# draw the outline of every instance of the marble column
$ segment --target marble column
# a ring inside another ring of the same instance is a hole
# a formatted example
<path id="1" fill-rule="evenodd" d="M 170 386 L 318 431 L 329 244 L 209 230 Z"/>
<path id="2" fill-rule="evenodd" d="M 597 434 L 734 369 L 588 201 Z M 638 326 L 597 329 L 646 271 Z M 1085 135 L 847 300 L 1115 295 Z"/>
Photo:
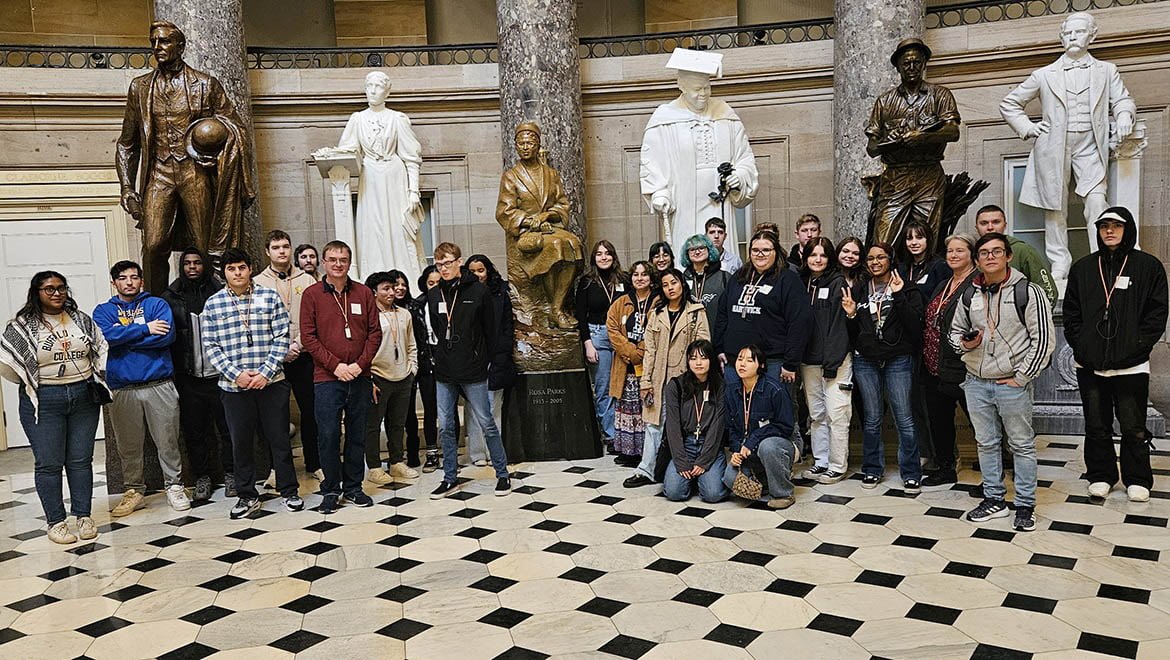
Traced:
<path id="1" fill-rule="evenodd" d="M 249 87 L 245 62 L 246 49 L 242 0 L 154 0 L 154 15 L 157 20 L 168 20 L 178 26 L 186 36 L 184 60 L 193 67 L 213 75 L 221 82 L 247 128 L 254 144 L 254 137 Z M 244 213 L 244 248 L 256 259 L 263 259 L 262 228 L 259 197 Z M 254 160 L 251 166 L 255 172 Z"/>
<path id="2" fill-rule="evenodd" d="M 912 0 L 887 3 L 868 0 L 835 0 L 834 79 L 833 125 L 834 131 L 834 236 L 854 235 L 865 238 L 870 202 L 862 183 L 862 177 L 880 174 L 881 163 L 865 154 L 867 140 L 864 131 L 877 96 L 900 81 L 888 59 L 899 40 L 909 37 L 922 36 L 924 27 L 924 0 Z"/>
<path id="3" fill-rule="evenodd" d="M 501 123 L 500 130 L 505 169 L 515 165 L 514 130 L 523 121 L 536 121 L 542 130 L 541 147 L 546 150 L 549 164 L 560 172 L 571 207 L 570 229 L 584 238 L 584 171 L 580 76 L 576 3 L 562 0 L 497 0 L 498 41 L 500 53 L 499 78 Z"/>

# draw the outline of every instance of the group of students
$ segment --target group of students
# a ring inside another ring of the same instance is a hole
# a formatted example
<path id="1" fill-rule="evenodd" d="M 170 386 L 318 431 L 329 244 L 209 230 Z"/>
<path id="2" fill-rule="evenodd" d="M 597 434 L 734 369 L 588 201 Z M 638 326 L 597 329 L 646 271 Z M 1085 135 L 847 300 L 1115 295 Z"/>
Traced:
<path id="1" fill-rule="evenodd" d="M 966 515 L 974 523 L 1011 515 L 1004 483 L 1005 452 L 1014 471 L 1014 529 L 1035 528 L 1036 452 L 1032 423 L 1033 386 L 1054 351 L 1057 289 L 1040 254 L 1005 231 L 1003 210 L 987 205 L 975 216 L 979 239 L 956 233 L 937 246 L 927 226 L 910 223 L 899 246 L 847 237 L 834 246 L 811 213 L 797 220 L 796 244 L 785 253 L 775 224 L 758 224 L 749 241 L 746 265 L 725 242 L 726 225 L 713 217 L 679 257 L 662 241 L 626 273 L 611 242 L 597 241 L 574 291 L 575 311 L 603 438 L 617 463 L 635 469 L 623 484 L 632 488 L 661 482 L 666 498 L 717 502 L 732 494 L 782 510 L 794 504 L 794 478 L 832 485 L 848 476 L 849 427 L 856 406 L 863 417 L 862 488 L 875 488 L 885 475 L 882 422 L 888 404 L 896 430 L 901 488 L 908 493 L 957 481 L 954 412 L 961 407 L 974 428 L 982 477 L 981 503 Z M 144 506 L 143 446 L 146 429 L 156 444 L 168 502 L 176 511 L 191 508 L 182 474 L 186 473 L 196 501 L 212 498 L 217 448 L 233 520 L 259 512 L 255 438 L 272 463 L 269 481 L 288 511 L 304 509 L 290 447 L 290 394 L 299 403 L 305 470 L 320 483 L 322 514 L 346 504 L 372 506 L 362 481 L 379 485 L 442 468 L 435 500 L 458 492 L 459 399 L 464 401 L 469 460 L 495 470 L 497 496 L 512 490 L 500 429 L 504 395 L 516 378 L 509 285 L 484 254 L 464 260 L 459 246 L 441 242 L 418 282 L 418 297 L 401 271 L 371 273 L 364 284 L 350 279 L 351 249 L 341 241 L 293 249 L 288 234 L 276 229 L 265 238 L 268 266 L 258 273 L 250 255 L 233 247 L 219 258 L 222 282 L 207 256 L 190 247 L 180 257 L 181 274 L 159 297 L 143 289 L 141 266 L 122 260 L 109 271 L 116 294 L 89 315 L 77 308 L 64 274 L 46 270 L 32 277 L 26 302 L 0 336 L 0 375 L 20 385 L 20 419 L 35 456 L 35 481 L 52 541 L 65 544 L 98 536 L 91 513 L 93 445 L 103 404 L 114 428 L 125 491 L 110 514 L 123 517 Z M 1137 249 L 1137 225 L 1128 209 L 1113 206 L 1095 222 L 1100 249 L 1073 265 L 1063 303 L 1064 332 L 1074 353 L 1086 424 L 1085 458 L 1090 497 L 1105 498 L 1120 478 L 1112 433 L 1115 418 L 1121 427 L 1120 479 L 1131 501 L 1146 501 L 1152 484 L 1146 416 L 1151 350 L 1165 330 L 1168 312 L 1166 270 L 1157 258 Z M 68 479 L 76 533 L 68 526 L 61 473 Z M 426 455 L 422 463 L 415 394 L 421 394 Z M 811 466 L 794 476 L 792 467 L 811 452 Z M 381 429 L 388 435 L 388 461 L 382 463 Z"/>
<path id="2" fill-rule="evenodd" d="M 927 225 L 909 222 L 898 246 L 845 236 L 837 244 L 820 234 L 820 220 L 809 213 L 797 220 L 795 245 L 784 256 L 775 224 L 757 225 L 748 243 L 748 264 L 740 264 L 732 248 L 722 248 L 727 226 L 717 217 L 707 222 L 705 235 L 690 236 L 677 263 L 668 243 L 656 243 L 626 274 L 611 243 L 597 242 L 575 296 L 580 332 L 594 388 L 598 425 L 616 463 L 634 468 L 626 487 L 661 483 L 666 498 L 685 501 L 697 489 L 702 500 L 714 502 L 735 494 L 781 510 L 795 503 L 793 478 L 830 485 L 848 477 L 849 431 L 855 408 L 860 411 L 863 441 L 860 486 L 875 489 L 884 477 L 883 423 L 888 405 L 898 441 L 897 458 L 902 489 L 909 493 L 957 482 L 956 411 L 962 408 L 974 430 L 983 484 L 972 492 L 982 501 L 965 516 L 974 523 L 1010 516 L 1019 532 L 1035 529 L 1037 463 L 1032 418 L 1035 381 L 1050 362 L 1056 343 L 1053 315 L 1059 292 L 1042 256 L 1028 244 L 1006 234 L 1006 217 L 1000 207 L 988 204 L 976 213 L 977 238 L 957 233 L 937 244 Z M 1162 262 L 1137 248 L 1137 225 L 1129 209 L 1113 206 L 1093 225 L 1101 248 L 1074 264 L 1063 301 L 1064 331 L 1074 355 L 1086 423 L 1085 458 L 1090 497 L 1105 498 L 1120 478 L 1112 430 L 1115 418 L 1121 427 L 1120 477 L 1130 501 L 1147 501 L 1152 484 L 1146 416 L 1151 352 L 1167 323 L 1167 281 Z M 1006 503 L 1005 461 L 1013 472 L 1014 503 Z M 811 466 L 794 476 L 792 465 L 811 452 Z"/>
<path id="3" fill-rule="evenodd" d="M 401 271 L 372 273 L 363 284 L 349 278 L 352 252 L 344 242 L 332 241 L 321 249 L 322 278 L 317 276 L 317 251 L 311 246 L 292 247 L 287 233 L 274 229 L 266 238 L 267 267 L 260 271 L 245 251 L 232 247 L 219 257 L 220 277 L 214 275 L 210 258 L 191 247 L 180 255 L 180 275 L 159 297 L 144 289 L 140 265 L 122 260 L 109 270 L 115 295 L 88 314 L 78 308 L 63 273 L 43 270 L 32 278 L 27 299 L 0 337 L 0 374 L 19 385 L 20 420 L 33 448 L 35 486 L 45 512 L 50 540 L 64 544 L 96 538 L 98 530 L 92 516 L 92 460 L 98 417 L 103 405 L 110 417 L 125 490 L 110 515 L 123 517 L 146 505 L 143 457 L 145 431 L 154 440 L 169 505 L 179 512 L 192 506 L 182 475 L 193 482 L 193 500 L 211 499 L 217 451 L 227 497 L 239 498 L 229 513 L 232 519 L 251 517 L 259 511 L 257 451 L 273 465 L 268 482 L 289 512 L 304 509 L 290 447 L 290 396 L 297 399 L 306 473 L 320 482 L 320 513 L 330 514 L 346 503 L 365 508 L 374 504 L 361 485 L 419 476 L 419 426 L 413 403 L 416 391 L 422 394 L 427 452 L 423 472 L 440 468 L 437 441 L 441 442 L 443 481 L 430 496 L 437 499 L 457 493 L 457 401 L 464 398 L 471 456 L 480 465 L 490 456 L 497 477 L 496 496 L 512 490 L 499 429 L 500 406 L 491 403 L 512 378 L 510 310 L 506 285 L 488 257 L 475 254 L 465 266 L 459 246 L 444 242 L 435 249 L 435 264 L 421 274 L 417 299 Z M 62 489 L 62 471 L 69 483 L 72 529 L 68 523 Z M 385 427 L 389 459 L 383 464 L 380 437 Z"/>

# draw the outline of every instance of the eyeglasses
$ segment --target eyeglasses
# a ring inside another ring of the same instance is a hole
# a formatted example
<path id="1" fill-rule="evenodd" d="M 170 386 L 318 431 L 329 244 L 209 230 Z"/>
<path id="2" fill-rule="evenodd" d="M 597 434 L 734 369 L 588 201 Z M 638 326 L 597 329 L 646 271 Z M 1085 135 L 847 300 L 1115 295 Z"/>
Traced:
<path id="1" fill-rule="evenodd" d="M 347 257 L 327 257 L 323 260 L 328 264 L 346 264 L 350 263 L 350 257 L 346 256 Z"/>
<path id="2" fill-rule="evenodd" d="M 48 296 L 60 295 L 63 296 L 69 294 L 69 288 L 64 285 L 55 287 L 49 286 L 41 287 L 38 291 Z"/>
<path id="3" fill-rule="evenodd" d="M 452 266 L 458 262 L 458 259 L 447 259 L 449 260 L 435 262 L 436 269 L 444 270 Z"/>
<path id="4" fill-rule="evenodd" d="M 699 247 L 694 247 L 688 248 L 688 253 L 698 253 L 707 250 L 707 248 L 703 246 L 697 246 Z"/>
<path id="5" fill-rule="evenodd" d="M 889 261 L 890 257 L 887 255 L 879 255 L 875 256 L 866 256 L 866 263 L 875 263 L 880 262 Z"/>
<path id="6" fill-rule="evenodd" d="M 762 248 L 764 249 L 756 248 L 751 248 L 750 253 L 755 256 L 765 256 L 774 252 L 775 250 L 771 248 Z"/>
<path id="7" fill-rule="evenodd" d="M 997 258 L 1002 257 L 1006 254 L 1006 250 L 1003 248 L 994 248 L 989 250 L 980 250 L 978 253 L 978 258 L 982 259 L 987 258 Z"/>

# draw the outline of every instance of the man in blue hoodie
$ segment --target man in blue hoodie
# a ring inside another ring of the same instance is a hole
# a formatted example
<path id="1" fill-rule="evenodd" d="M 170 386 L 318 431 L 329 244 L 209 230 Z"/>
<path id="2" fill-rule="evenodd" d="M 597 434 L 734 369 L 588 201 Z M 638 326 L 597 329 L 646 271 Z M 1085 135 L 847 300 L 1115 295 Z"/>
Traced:
<path id="1" fill-rule="evenodd" d="M 107 364 L 107 381 L 113 394 L 108 411 L 115 430 L 125 489 L 120 502 L 110 513 L 115 517 L 125 516 L 144 506 L 145 479 L 143 473 L 144 428 L 148 428 L 156 445 L 169 503 L 177 511 L 190 509 L 190 503 L 180 478 L 179 417 L 178 394 L 172 379 L 174 372 L 169 346 L 175 341 L 172 312 L 168 303 L 143 290 L 142 270 L 138 264 L 130 261 L 120 261 L 111 268 L 111 282 L 118 294 L 96 307 L 93 317 L 110 346 Z"/>

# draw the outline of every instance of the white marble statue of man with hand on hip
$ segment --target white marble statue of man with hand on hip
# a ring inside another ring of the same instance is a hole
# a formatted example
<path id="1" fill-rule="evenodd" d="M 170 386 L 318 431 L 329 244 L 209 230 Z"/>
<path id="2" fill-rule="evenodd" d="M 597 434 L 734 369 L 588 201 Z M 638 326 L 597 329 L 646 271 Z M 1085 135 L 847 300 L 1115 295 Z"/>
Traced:
<path id="1" fill-rule="evenodd" d="M 726 102 L 711 98 L 711 75 L 721 75 L 722 55 L 679 48 L 673 51 L 666 67 L 677 70 L 680 96 L 672 102 L 658 106 L 646 126 L 641 151 L 640 181 L 642 194 L 654 214 L 668 220 L 670 239 L 676 255 L 683 254 L 685 240 L 696 234 L 703 234 L 706 221 L 713 217 L 721 217 L 727 225 L 726 247 L 735 250 L 736 240 L 733 207 L 742 208 L 753 202 L 758 190 L 758 171 L 743 123 Z M 710 193 L 726 193 L 726 202 L 715 201 Z M 720 174 L 720 164 L 730 163 L 730 171 Z"/>
<path id="2" fill-rule="evenodd" d="M 387 108 L 385 103 L 392 84 L 385 73 L 376 70 L 365 77 L 365 93 L 369 107 L 350 116 L 336 151 L 356 154 L 360 165 L 358 202 L 355 222 L 356 262 L 361 278 L 375 272 L 397 269 L 405 274 L 408 282 L 416 282 L 425 266 L 425 254 L 419 229 L 423 220 L 419 191 L 419 169 L 422 161 L 420 144 L 413 131 L 407 115 Z"/>
<path id="3" fill-rule="evenodd" d="M 1035 138 L 1019 198 L 1020 203 L 1045 210 L 1046 253 L 1052 264 L 1052 274 L 1062 291 L 1072 262 L 1067 235 L 1067 192 L 1070 169 L 1075 181 L 1075 193 L 1084 199 L 1086 226 L 1091 227 L 1107 206 L 1106 194 L 1109 151 L 1110 113 L 1116 122 L 1117 141 L 1127 138 L 1133 129 L 1137 107 L 1121 79 L 1116 65 L 1095 59 L 1087 50 L 1097 34 L 1096 20 L 1085 11 L 1068 15 L 1062 25 L 1060 36 L 1065 53 L 1053 63 L 1034 72 L 1001 102 L 1000 111 L 1004 119 L 1022 139 Z M 1042 121 L 1034 122 L 1026 115 L 1025 106 L 1038 95 L 1041 101 Z M 1095 232 L 1088 231 L 1089 251 L 1097 250 Z"/>

